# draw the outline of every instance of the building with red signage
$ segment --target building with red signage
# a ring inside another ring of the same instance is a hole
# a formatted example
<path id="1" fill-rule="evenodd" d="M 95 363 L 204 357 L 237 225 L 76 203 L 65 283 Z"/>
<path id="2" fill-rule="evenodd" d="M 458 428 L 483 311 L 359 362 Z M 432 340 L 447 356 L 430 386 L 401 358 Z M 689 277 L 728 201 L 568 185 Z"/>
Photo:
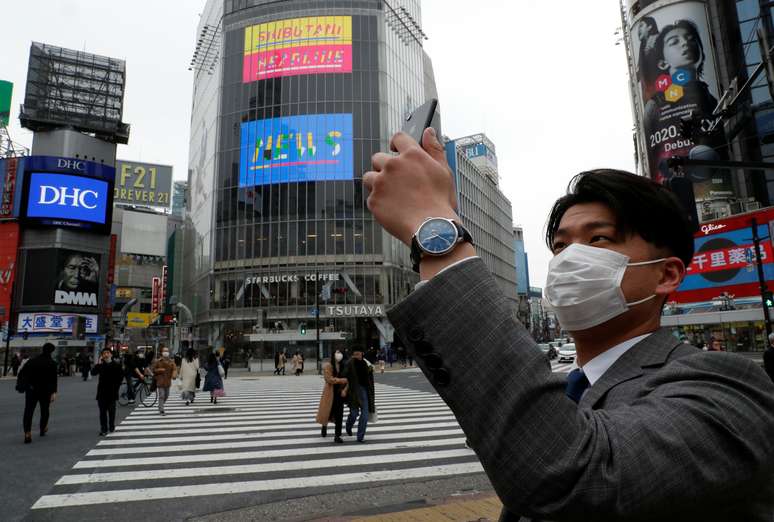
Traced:
<path id="1" fill-rule="evenodd" d="M 728 218 L 702 223 L 695 235 L 695 253 L 685 279 L 679 289 L 670 299 L 665 309 L 662 325 L 675 327 L 679 333 L 695 343 L 708 342 L 710 338 L 721 339 L 728 351 L 753 351 L 763 349 L 766 345 L 766 335 L 757 260 L 753 238 L 756 234 L 760 241 L 758 250 L 766 291 L 774 292 L 774 250 L 772 241 L 774 226 L 774 208 L 767 208 L 759 211 L 737 215 Z"/>

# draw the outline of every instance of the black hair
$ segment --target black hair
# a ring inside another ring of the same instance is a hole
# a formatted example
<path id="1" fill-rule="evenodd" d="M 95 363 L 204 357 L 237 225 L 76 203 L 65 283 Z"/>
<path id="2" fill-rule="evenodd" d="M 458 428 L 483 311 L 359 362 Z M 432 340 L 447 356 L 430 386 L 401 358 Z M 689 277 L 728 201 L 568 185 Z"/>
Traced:
<path id="1" fill-rule="evenodd" d="M 647 178 L 624 171 L 612 169 L 598 169 L 579 173 L 569 183 L 566 195 L 556 201 L 551 211 L 547 222 L 545 239 L 550 250 L 562 218 L 566 211 L 574 205 L 588 203 L 601 203 L 610 209 L 616 218 L 616 226 L 618 233 L 624 236 L 638 235 L 648 242 L 660 248 L 666 248 L 673 255 L 681 259 L 687 268 L 692 261 L 694 250 L 693 233 L 686 213 L 674 194 L 666 187 Z"/>
<path id="2" fill-rule="evenodd" d="M 189 347 L 186 351 L 186 353 L 185 357 L 188 362 L 191 363 L 193 362 L 195 354 L 195 350 L 194 349 Z"/>
<path id="3" fill-rule="evenodd" d="M 637 22 L 638 24 L 645 23 L 649 28 L 649 34 L 654 35 L 658 34 L 658 26 L 656 20 L 652 17 L 643 17 L 643 18 Z"/>
<path id="4" fill-rule="evenodd" d="M 100 352 L 101 353 L 105 353 L 103 352 L 107 351 L 112 353 L 112 350 L 108 347 L 104 347 Z"/>
<path id="5" fill-rule="evenodd" d="M 56 349 L 55 345 L 51 343 L 45 343 L 42 348 L 42 353 L 45 355 L 50 356 Z"/>
<path id="6" fill-rule="evenodd" d="M 656 40 L 655 48 L 657 55 L 657 60 L 660 61 L 664 59 L 664 44 L 667 34 L 673 30 L 680 28 L 687 30 L 693 37 L 700 52 L 700 56 L 696 70 L 697 78 L 702 77 L 704 64 L 706 56 L 703 48 L 703 44 L 697 27 L 693 22 L 684 19 L 677 21 L 673 24 L 663 27 Z"/>
<path id="7" fill-rule="evenodd" d="M 214 352 L 210 352 L 208 356 L 208 358 L 207 363 L 208 367 L 216 367 L 218 363 L 218 360 L 216 355 Z"/>

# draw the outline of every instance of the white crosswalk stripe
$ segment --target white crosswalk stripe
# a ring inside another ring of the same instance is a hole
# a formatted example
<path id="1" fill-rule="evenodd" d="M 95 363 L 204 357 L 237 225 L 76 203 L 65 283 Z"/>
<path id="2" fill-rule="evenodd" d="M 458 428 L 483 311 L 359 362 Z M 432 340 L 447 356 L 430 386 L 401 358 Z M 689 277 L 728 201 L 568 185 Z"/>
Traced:
<path id="1" fill-rule="evenodd" d="M 552 360 L 552 371 L 556 373 L 568 373 L 575 367 L 575 363 L 558 363 Z"/>
<path id="2" fill-rule="evenodd" d="M 138 407 L 119 425 L 114 433 L 103 439 L 57 481 L 50 494 L 44 495 L 32 506 L 34 510 L 72 508 L 99 510 L 100 505 L 139 501 L 188 498 L 247 493 L 291 492 L 304 488 L 335 488 L 344 485 L 399 482 L 408 480 L 477 474 L 483 471 L 474 453 L 464 445 L 465 437 L 451 411 L 436 394 L 377 383 L 376 391 L 378 423 L 369 423 L 365 444 L 354 443 L 354 437 L 345 437 L 345 444 L 333 444 L 333 424 L 329 424 L 328 437 L 322 438 L 315 417 L 322 387 L 319 376 L 228 379 L 225 397 L 213 406 L 202 393 L 193 404 L 185 405 L 174 392 L 163 417 L 153 408 Z"/>

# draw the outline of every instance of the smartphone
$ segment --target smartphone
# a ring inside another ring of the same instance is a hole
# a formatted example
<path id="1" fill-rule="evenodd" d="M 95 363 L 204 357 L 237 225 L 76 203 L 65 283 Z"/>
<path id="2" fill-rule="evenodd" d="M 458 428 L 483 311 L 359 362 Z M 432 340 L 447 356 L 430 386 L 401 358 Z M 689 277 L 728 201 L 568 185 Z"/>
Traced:
<path id="1" fill-rule="evenodd" d="M 426 128 L 433 126 L 438 134 L 437 122 L 438 122 L 437 112 L 438 100 L 433 98 L 423 104 L 412 112 L 406 119 L 401 130 L 402 132 L 407 134 L 417 142 L 421 144 L 422 136 Z"/>

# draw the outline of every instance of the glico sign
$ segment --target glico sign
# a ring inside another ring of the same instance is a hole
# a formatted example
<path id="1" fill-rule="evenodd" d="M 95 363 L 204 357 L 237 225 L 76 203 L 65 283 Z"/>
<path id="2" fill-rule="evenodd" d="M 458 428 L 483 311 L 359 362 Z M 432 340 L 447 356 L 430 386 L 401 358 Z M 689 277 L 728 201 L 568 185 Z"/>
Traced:
<path id="1" fill-rule="evenodd" d="M 36 157 L 25 158 L 21 217 L 30 224 L 36 225 L 86 228 L 108 233 L 111 225 L 113 186 L 115 172 L 113 168 L 83 160 L 51 157 Z"/>
<path id="2" fill-rule="evenodd" d="M 711 301 L 725 291 L 739 297 L 748 297 L 760 294 L 755 251 L 752 239 L 752 219 L 756 219 L 757 233 L 761 240 L 759 253 L 765 278 L 769 289 L 774 289 L 774 246 L 770 238 L 770 232 L 774 227 L 774 209 L 767 209 L 752 213 L 744 214 L 704 224 L 694 237 L 695 251 L 692 262 L 687 268 L 686 277 L 678 290 L 669 299 L 683 303 Z"/>

